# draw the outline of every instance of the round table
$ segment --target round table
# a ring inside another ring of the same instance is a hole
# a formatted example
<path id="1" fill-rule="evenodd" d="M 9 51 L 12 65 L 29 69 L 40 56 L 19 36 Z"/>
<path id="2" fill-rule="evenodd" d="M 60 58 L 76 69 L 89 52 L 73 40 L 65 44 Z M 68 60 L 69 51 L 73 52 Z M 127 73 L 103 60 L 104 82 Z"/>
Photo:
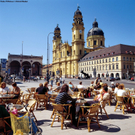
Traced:
<path id="1" fill-rule="evenodd" d="M 48 91 L 48 94 L 51 95 L 58 95 L 58 92 L 52 91 Z"/>
<path id="2" fill-rule="evenodd" d="M 10 103 L 12 104 L 8 104 L 9 109 L 13 107 L 15 107 L 18 111 L 24 108 L 24 106 L 19 104 L 14 104 Z"/>
<path id="3" fill-rule="evenodd" d="M 0 99 L 5 99 L 12 98 L 16 95 L 12 94 L 0 94 Z"/>

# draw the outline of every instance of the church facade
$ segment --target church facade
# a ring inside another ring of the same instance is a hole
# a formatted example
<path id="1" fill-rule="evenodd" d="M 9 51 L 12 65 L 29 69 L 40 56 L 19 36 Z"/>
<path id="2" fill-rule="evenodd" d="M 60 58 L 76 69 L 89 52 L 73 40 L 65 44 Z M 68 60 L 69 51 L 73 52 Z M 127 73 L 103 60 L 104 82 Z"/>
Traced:
<path id="1" fill-rule="evenodd" d="M 57 75 L 64 77 L 77 77 L 78 75 L 78 61 L 84 56 L 88 53 L 91 52 L 105 48 L 105 40 L 103 31 L 99 28 L 98 29 L 98 24 L 96 20 L 93 23 L 93 28 L 88 31 L 87 38 L 87 48 L 85 48 L 85 43 L 84 34 L 85 26 L 84 28 L 83 17 L 81 12 L 78 7 L 74 14 L 72 26 L 72 45 L 69 45 L 68 42 L 62 43 L 61 40 L 62 39 L 61 34 L 60 28 L 57 26 L 54 31 L 53 44 L 53 55 L 52 70 L 56 76 Z"/>

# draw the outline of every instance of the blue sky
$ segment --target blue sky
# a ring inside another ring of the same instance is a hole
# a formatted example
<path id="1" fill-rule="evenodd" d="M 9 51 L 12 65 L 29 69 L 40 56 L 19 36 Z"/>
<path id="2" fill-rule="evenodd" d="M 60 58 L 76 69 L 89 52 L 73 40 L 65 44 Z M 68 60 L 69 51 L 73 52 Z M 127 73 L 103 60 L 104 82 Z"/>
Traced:
<path id="1" fill-rule="evenodd" d="M 28 0 L 28 3 L 20 2 L 0 2 L 0 58 L 8 58 L 8 53 L 15 54 L 22 54 L 22 40 L 23 42 L 23 55 L 30 55 L 43 56 L 43 64 L 47 63 L 46 56 L 47 58 L 47 37 L 48 33 L 53 32 L 58 23 L 61 30 L 61 34 L 63 42 L 68 40 L 68 42 L 71 46 L 72 38 L 72 31 L 71 31 L 73 20 L 74 13 L 77 9 L 77 4 L 79 4 L 81 13 L 82 11 L 84 25 L 85 29 L 85 43 L 86 41 L 88 31 L 92 28 L 92 24 L 95 18 L 97 18 L 98 26 L 103 30 L 105 38 L 105 45 L 106 47 L 115 45 L 120 44 L 135 45 L 135 0 Z M 52 61 L 52 47 L 53 33 L 49 37 L 49 41 L 50 45 L 49 50 L 49 63 L 53 62 Z"/>

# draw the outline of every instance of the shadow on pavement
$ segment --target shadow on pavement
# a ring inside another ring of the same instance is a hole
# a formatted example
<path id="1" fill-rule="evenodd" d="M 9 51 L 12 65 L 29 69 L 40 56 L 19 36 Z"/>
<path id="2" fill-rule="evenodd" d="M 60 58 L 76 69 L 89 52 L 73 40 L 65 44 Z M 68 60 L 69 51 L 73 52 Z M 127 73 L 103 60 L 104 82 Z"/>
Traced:
<path id="1" fill-rule="evenodd" d="M 16 82 L 16 84 L 24 84 L 21 82 Z"/>
<path id="2" fill-rule="evenodd" d="M 45 126 L 49 126 L 51 124 L 46 122 L 52 122 L 52 120 L 38 120 L 37 122 L 37 126 L 44 125 Z"/>
<path id="3" fill-rule="evenodd" d="M 109 115 L 109 119 L 128 119 L 132 117 L 130 116 L 126 116 L 122 114 L 109 114 L 108 117 Z M 103 115 L 99 116 L 99 121 L 102 120 L 108 120 L 108 119 L 104 113 Z"/>

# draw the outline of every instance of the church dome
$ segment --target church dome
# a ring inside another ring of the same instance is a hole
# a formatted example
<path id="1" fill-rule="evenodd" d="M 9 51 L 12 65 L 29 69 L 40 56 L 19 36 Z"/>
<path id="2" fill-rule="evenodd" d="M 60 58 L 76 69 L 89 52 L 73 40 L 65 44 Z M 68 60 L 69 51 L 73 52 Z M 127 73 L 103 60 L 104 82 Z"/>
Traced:
<path id="1" fill-rule="evenodd" d="M 74 14 L 75 15 L 82 15 L 81 11 L 79 9 L 79 7 L 78 7 Z"/>
<path id="2" fill-rule="evenodd" d="M 98 28 L 98 22 L 95 20 L 93 23 L 93 28 L 88 31 L 87 37 L 91 36 L 92 35 L 100 35 L 104 36 L 104 31 L 103 33 L 102 29 Z"/>
<path id="3" fill-rule="evenodd" d="M 60 31 L 60 29 L 57 24 L 57 28 L 56 26 L 55 31 Z"/>

